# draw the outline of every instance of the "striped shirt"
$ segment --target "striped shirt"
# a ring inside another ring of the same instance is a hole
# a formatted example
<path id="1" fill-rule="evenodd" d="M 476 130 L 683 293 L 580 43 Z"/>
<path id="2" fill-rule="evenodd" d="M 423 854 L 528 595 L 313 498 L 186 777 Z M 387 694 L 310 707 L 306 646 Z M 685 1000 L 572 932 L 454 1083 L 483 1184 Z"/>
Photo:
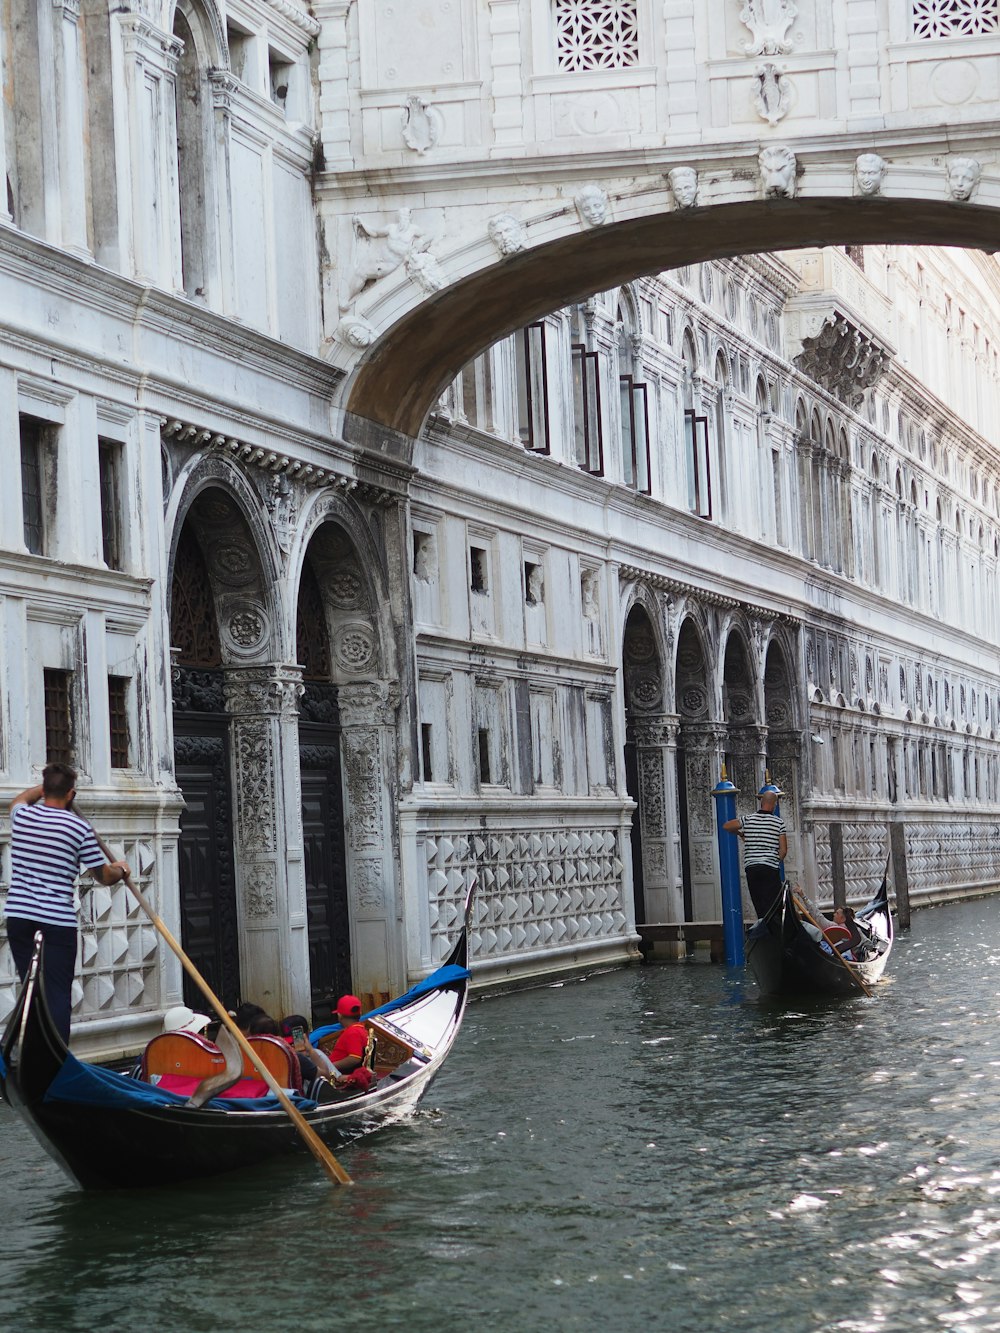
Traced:
<path id="1" fill-rule="evenodd" d="M 11 811 L 11 883 L 6 902 L 5 915 L 58 926 L 77 927 L 74 885 L 81 868 L 95 868 L 107 863 L 90 825 L 71 811 L 39 802 L 34 804 L 19 804 Z"/>
<path id="2" fill-rule="evenodd" d="M 753 865 L 765 865 L 778 868 L 780 864 L 779 849 L 780 836 L 787 833 L 784 820 L 777 814 L 758 811 L 740 817 L 740 827 L 743 833 L 744 851 L 744 866 Z"/>

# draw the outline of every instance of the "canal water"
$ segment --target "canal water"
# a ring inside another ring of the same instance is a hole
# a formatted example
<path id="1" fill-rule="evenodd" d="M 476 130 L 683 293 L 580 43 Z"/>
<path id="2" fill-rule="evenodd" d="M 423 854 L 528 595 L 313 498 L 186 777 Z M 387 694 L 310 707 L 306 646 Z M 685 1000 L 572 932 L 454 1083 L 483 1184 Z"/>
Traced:
<path id="1" fill-rule="evenodd" d="M 338 1328 L 536 1330 L 652 1329 L 880 1333 L 895 1330 L 1000 1330 L 1000 899 L 918 912 L 874 998 L 805 1003 L 765 1003 L 745 977 L 702 962 L 630 968 L 472 1003 L 457 1049 L 417 1117 L 346 1149 L 341 1157 L 357 1184 L 335 1191 L 309 1157 L 201 1186 L 139 1194 L 85 1195 L 74 1191 L 5 1106 L 0 1111 L 0 1327 L 12 1330 L 322 1330 Z"/>

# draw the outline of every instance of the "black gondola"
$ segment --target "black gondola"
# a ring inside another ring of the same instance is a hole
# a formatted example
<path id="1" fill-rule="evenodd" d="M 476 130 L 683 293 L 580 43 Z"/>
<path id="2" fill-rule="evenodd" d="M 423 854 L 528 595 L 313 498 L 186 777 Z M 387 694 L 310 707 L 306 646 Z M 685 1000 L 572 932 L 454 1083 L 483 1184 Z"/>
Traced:
<path id="1" fill-rule="evenodd" d="M 804 994 L 859 995 L 881 977 L 886 967 L 894 938 L 893 917 L 889 906 L 887 872 L 874 899 L 856 913 L 856 919 L 871 938 L 871 944 L 857 961 L 849 963 L 834 956 L 817 937 L 818 932 L 803 921 L 795 907 L 792 891 L 787 884 L 771 909 L 748 933 L 746 947 L 746 964 L 762 993 L 767 996 Z"/>
<path id="2" fill-rule="evenodd" d="M 214 1099 L 198 1110 L 187 1107 L 185 1098 L 130 1076 L 76 1060 L 53 1025 L 41 983 L 44 958 L 39 936 L 35 955 L 0 1044 L 0 1093 L 29 1125 L 39 1142 L 83 1189 L 152 1187 L 239 1170 L 278 1156 L 307 1151 L 298 1131 L 275 1097 L 243 1102 Z M 427 1089 L 457 1038 L 468 998 L 467 924 L 445 964 L 406 994 L 366 1015 L 393 1033 L 408 1057 L 378 1080 L 372 1090 L 325 1103 L 301 1100 L 298 1105 L 309 1125 L 334 1149 L 378 1128 L 412 1109 Z"/>

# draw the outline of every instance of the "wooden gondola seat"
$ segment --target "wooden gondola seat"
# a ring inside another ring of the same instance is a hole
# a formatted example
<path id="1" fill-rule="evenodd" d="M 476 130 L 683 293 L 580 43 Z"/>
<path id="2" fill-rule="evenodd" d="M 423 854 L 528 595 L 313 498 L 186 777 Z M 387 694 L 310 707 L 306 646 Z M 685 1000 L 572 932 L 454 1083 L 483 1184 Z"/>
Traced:
<path id="1" fill-rule="evenodd" d="M 301 1068 L 297 1057 L 291 1046 L 280 1038 L 272 1035 L 263 1034 L 248 1037 L 248 1042 L 266 1066 L 268 1070 L 283 1089 L 302 1092 Z M 250 1061 L 248 1057 L 244 1056 L 244 1078 L 260 1080 L 259 1074 Z"/>
<path id="2" fill-rule="evenodd" d="M 190 1096 L 204 1079 L 223 1073 L 226 1067 L 225 1055 L 217 1046 L 202 1035 L 181 1030 L 160 1034 L 148 1043 L 143 1056 L 140 1075 L 143 1080 L 184 1096 Z M 302 1089 L 301 1070 L 296 1056 L 289 1046 L 277 1037 L 263 1035 L 247 1038 L 282 1088 L 298 1091 Z M 248 1059 L 244 1056 L 244 1075 L 230 1088 L 217 1095 L 228 1098 L 255 1098 L 269 1095 L 270 1089 Z"/>

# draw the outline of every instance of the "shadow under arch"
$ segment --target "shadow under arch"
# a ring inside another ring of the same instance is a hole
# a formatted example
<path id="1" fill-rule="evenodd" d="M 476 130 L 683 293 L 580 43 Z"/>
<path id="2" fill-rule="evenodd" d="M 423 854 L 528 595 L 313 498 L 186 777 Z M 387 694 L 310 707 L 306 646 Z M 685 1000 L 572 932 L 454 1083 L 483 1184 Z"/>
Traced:
<path id="1" fill-rule="evenodd" d="M 711 259 L 823 245 L 924 244 L 994 251 L 1000 236 L 1000 213 L 992 207 L 913 195 L 905 197 L 807 197 L 747 201 L 652 214 L 573 234 L 521 251 L 457 281 L 415 306 L 375 341 L 348 378 L 342 399 L 347 437 L 366 435 L 365 421 L 415 439 L 435 402 L 467 363 L 499 339 L 554 310 L 645 275 Z"/>

